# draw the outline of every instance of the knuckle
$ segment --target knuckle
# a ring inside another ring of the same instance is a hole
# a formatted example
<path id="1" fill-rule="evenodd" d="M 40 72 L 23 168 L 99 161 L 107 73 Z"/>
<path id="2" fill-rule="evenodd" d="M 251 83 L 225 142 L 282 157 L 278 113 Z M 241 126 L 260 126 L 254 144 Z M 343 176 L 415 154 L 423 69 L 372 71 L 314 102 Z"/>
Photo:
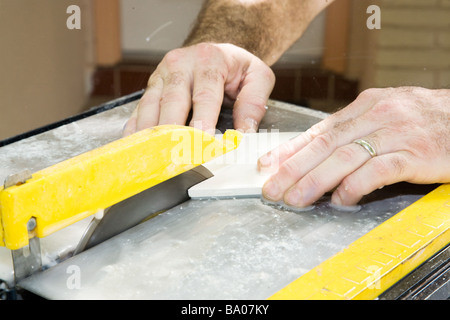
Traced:
<path id="1" fill-rule="evenodd" d="M 267 103 L 266 99 L 260 96 L 256 95 L 250 95 L 252 96 L 247 95 L 244 102 L 244 99 L 237 99 L 236 103 L 242 106 L 244 106 L 249 110 L 262 114 L 264 114 L 266 111 L 265 107 Z"/>
<path id="2" fill-rule="evenodd" d="M 203 42 L 196 45 L 196 49 L 201 56 L 211 56 L 212 52 L 215 51 L 216 47 L 215 46 L 211 44 L 206 42 Z"/>
<path id="3" fill-rule="evenodd" d="M 290 141 L 289 141 L 280 145 L 277 150 L 278 150 L 278 153 L 285 155 L 285 156 L 290 157 L 296 153 L 298 151 Z"/>
<path id="4" fill-rule="evenodd" d="M 373 175 L 377 175 L 383 181 L 389 180 L 390 181 L 407 181 L 415 174 L 414 170 L 408 170 L 409 164 L 407 158 L 402 155 L 398 154 L 393 154 L 388 157 L 376 157 L 370 160 L 371 169 L 373 170 Z"/>
<path id="5" fill-rule="evenodd" d="M 247 76 L 251 77 L 251 78 L 266 84 L 268 86 L 274 87 L 276 80 L 276 76 L 273 70 L 267 65 L 263 62 L 259 61 L 255 63 L 250 63 L 250 64 L 244 73 Z"/>
<path id="6" fill-rule="evenodd" d="M 217 60 L 217 58 L 221 56 L 219 55 L 220 51 L 216 46 L 210 43 L 200 43 L 195 46 L 196 54 L 197 58 L 199 59 L 202 64 L 206 64 L 211 63 L 212 60 Z"/>
<path id="7" fill-rule="evenodd" d="M 165 105 L 169 103 L 172 99 L 171 95 L 165 94 L 167 95 L 162 96 L 160 99 L 160 103 L 161 105 Z"/>
<path id="8" fill-rule="evenodd" d="M 382 100 L 378 102 L 373 106 L 372 111 L 373 113 L 383 115 L 387 114 L 393 111 L 397 106 L 398 105 L 394 102 L 390 101 L 390 102 Z"/>
<path id="9" fill-rule="evenodd" d="M 220 70 L 217 68 L 208 68 L 204 70 L 203 70 L 201 74 L 202 78 L 203 78 L 210 82 L 214 82 L 216 83 L 220 81 L 220 82 L 224 82 L 226 77 L 225 76 L 224 72 Z"/>
<path id="10" fill-rule="evenodd" d="M 166 92 L 165 94 L 161 96 L 160 101 L 160 105 L 167 105 L 173 103 L 181 103 L 182 100 L 183 102 L 182 96 L 178 93 L 174 91 L 169 91 L 171 92 Z"/>
<path id="11" fill-rule="evenodd" d="M 403 158 L 399 156 L 394 156 L 390 161 L 390 166 L 392 167 L 394 174 L 395 174 L 400 177 L 402 177 L 404 174 L 406 170 L 407 165 L 407 161 Z"/>
<path id="12" fill-rule="evenodd" d="M 305 134 L 309 136 L 310 140 L 312 140 L 325 131 L 326 127 L 325 126 L 324 121 L 320 121 L 309 128 L 305 133 Z"/>
<path id="13" fill-rule="evenodd" d="M 166 54 L 163 60 L 169 67 L 175 65 L 179 63 L 181 59 L 185 56 L 184 49 L 175 49 L 173 50 L 172 50 L 167 53 Z"/>
<path id="14" fill-rule="evenodd" d="M 311 148 L 315 151 L 320 152 L 320 153 L 335 149 L 335 143 L 333 137 L 328 133 L 325 133 L 317 135 L 311 143 Z"/>
<path id="15" fill-rule="evenodd" d="M 161 81 L 161 77 L 159 73 L 155 72 L 150 76 L 150 77 L 147 84 L 147 89 L 156 88 Z"/>
<path id="16" fill-rule="evenodd" d="M 375 96 L 379 91 L 379 89 L 375 88 L 370 88 L 362 91 L 358 96 L 358 98 L 362 99 L 371 98 Z"/>
<path id="17" fill-rule="evenodd" d="M 371 160 L 373 169 L 374 169 L 375 174 L 379 175 L 380 176 L 384 176 L 389 173 L 388 166 L 383 157 L 376 157 L 372 159 Z"/>
<path id="18" fill-rule="evenodd" d="M 407 123 L 410 121 L 412 113 L 410 112 L 414 111 L 410 108 L 410 102 L 406 101 L 401 97 L 390 97 L 381 99 L 374 104 L 371 110 L 371 113 L 382 120 L 386 120 L 390 119 L 390 123 Z"/>
<path id="19" fill-rule="evenodd" d="M 170 72 L 166 79 L 166 84 L 169 86 L 180 86 L 186 83 L 186 78 L 182 72 L 179 71 L 175 72 Z"/>
<path id="20" fill-rule="evenodd" d="M 346 145 L 337 149 L 334 154 L 339 161 L 342 162 L 351 162 L 355 157 L 355 150 L 350 146 Z"/>
<path id="21" fill-rule="evenodd" d="M 324 183 L 320 178 L 315 172 L 316 171 L 311 171 L 303 178 L 305 182 L 308 187 L 314 190 L 320 190 L 323 188 L 324 184 Z"/>
<path id="22" fill-rule="evenodd" d="M 276 77 L 274 71 L 269 67 L 266 66 L 262 69 L 263 77 L 269 81 L 269 82 L 274 84 L 276 80 Z"/>
<path id="23" fill-rule="evenodd" d="M 203 89 L 197 91 L 193 93 L 192 99 L 192 103 L 195 105 L 200 103 L 204 103 L 208 102 L 210 103 L 215 101 L 218 100 L 217 94 L 211 89 L 207 88 L 201 88 Z"/>
<path id="24" fill-rule="evenodd" d="M 300 170 L 300 168 L 296 161 L 294 161 L 290 159 L 289 159 L 283 163 L 279 168 L 278 172 L 280 177 L 286 177 L 286 178 L 290 177 L 290 178 L 299 176 Z"/>
<path id="25" fill-rule="evenodd" d="M 255 96 L 250 99 L 249 104 L 253 107 L 261 111 L 265 112 L 265 107 L 267 103 L 267 100 L 264 98 L 259 96 Z"/>
<path id="26" fill-rule="evenodd" d="M 408 164 L 406 159 L 398 155 L 395 154 L 390 157 L 376 157 L 371 160 L 373 162 L 372 165 L 376 174 L 382 177 L 387 176 L 394 176 L 399 178 L 404 176 L 405 171 Z"/>
<path id="27" fill-rule="evenodd" d="M 357 198 L 363 196 L 362 192 L 363 188 L 361 186 L 357 185 L 357 181 L 350 176 L 348 176 L 344 178 L 339 186 L 336 190 L 338 193 L 341 199 L 350 198 Z"/>
<path id="28" fill-rule="evenodd" d="M 399 100 L 393 99 L 388 100 L 382 99 L 373 105 L 370 111 L 370 115 L 374 120 L 382 122 L 389 128 L 398 129 L 403 128 L 412 124 L 410 120 L 410 110 L 408 110 L 407 106 Z"/>

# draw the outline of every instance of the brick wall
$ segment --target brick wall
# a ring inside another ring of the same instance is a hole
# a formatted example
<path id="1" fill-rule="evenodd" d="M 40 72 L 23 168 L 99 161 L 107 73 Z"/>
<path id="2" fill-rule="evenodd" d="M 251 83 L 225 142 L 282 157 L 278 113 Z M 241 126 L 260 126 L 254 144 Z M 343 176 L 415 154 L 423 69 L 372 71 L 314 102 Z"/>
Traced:
<path id="1" fill-rule="evenodd" d="M 410 85 L 414 85 L 432 88 L 450 88 L 450 0 L 384 0 L 380 1 L 381 16 L 381 30 L 378 30 L 378 39 L 373 77 L 373 84 L 378 87 Z"/>

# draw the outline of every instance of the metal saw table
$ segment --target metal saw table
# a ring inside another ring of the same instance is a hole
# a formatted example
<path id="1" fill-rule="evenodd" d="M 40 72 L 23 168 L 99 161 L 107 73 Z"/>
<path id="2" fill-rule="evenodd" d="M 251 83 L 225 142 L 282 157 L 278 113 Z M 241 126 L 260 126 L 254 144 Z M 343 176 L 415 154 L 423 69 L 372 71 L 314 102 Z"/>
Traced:
<path id="1" fill-rule="evenodd" d="M 80 221 L 41 240 L 44 270 L 36 273 L 17 284 L 18 291 L 29 292 L 47 299 L 395 299 L 447 299 L 450 295 L 449 269 L 450 215 L 450 186 L 427 185 L 421 186 L 400 183 L 377 191 L 363 198 L 359 211 L 345 212 L 329 206 L 329 194 L 319 200 L 311 211 L 295 213 L 264 204 L 260 199 L 190 200 L 134 227 L 117 236 L 75 256 L 71 255 L 91 218 Z M 26 168 L 33 172 L 120 139 L 123 126 L 134 108 L 142 92 L 138 92 L 57 124 L 5 141 L 0 149 L 0 178 L 4 180 L 8 175 Z M 328 115 L 324 113 L 271 100 L 260 129 L 277 129 L 283 132 L 304 131 Z M 0 277 L 6 287 L 15 287 L 10 250 L 0 247 Z M 222 131 L 232 127 L 231 113 L 225 109 L 221 115 L 218 128 Z"/>

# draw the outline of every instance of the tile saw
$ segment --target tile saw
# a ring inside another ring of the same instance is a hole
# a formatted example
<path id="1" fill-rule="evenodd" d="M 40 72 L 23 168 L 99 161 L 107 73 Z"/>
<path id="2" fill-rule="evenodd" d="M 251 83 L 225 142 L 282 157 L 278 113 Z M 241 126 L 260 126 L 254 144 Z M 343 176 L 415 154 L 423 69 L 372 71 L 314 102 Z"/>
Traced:
<path id="1" fill-rule="evenodd" d="M 204 168 L 197 168 L 202 163 L 238 147 L 240 137 L 238 131 L 227 131 L 223 136 L 223 140 L 219 141 L 200 130 L 181 126 L 161 126 L 145 130 L 57 164 L 32 174 L 27 170 L 7 177 L 3 186 L 0 190 L 0 244 L 12 250 L 15 277 L 16 281 L 20 281 L 41 267 L 39 239 L 47 236 L 69 225 L 95 214 L 103 215 L 105 208 L 109 211 L 98 223 L 92 223 L 88 231 L 89 236 L 85 238 L 76 250 L 81 251 L 137 224 L 152 214 L 171 207 L 185 200 L 186 188 L 212 175 Z M 171 194 L 166 204 L 159 201 L 155 208 L 131 208 L 130 202 L 134 204 L 139 202 L 136 197 L 148 199 L 149 190 L 152 198 L 149 203 L 153 204 L 163 195 Z"/>
<path id="2" fill-rule="evenodd" d="M 24 275 L 19 287 L 49 299 L 187 298 L 214 298 L 331 299 L 382 298 L 383 292 L 439 252 L 444 258 L 449 239 L 449 186 L 427 186 L 423 188 L 403 184 L 390 188 L 386 187 L 362 203 L 360 212 L 348 213 L 336 212 L 328 206 L 328 198 L 321 199 L 312 212 L 294 213 L 263 205 L 259 199 L 180 200 L 182 204 L 174 204 L 165 212 L 79 254 L 48 266 L 44 263 L 45 270 Z M 132 198 L 132 193 L 122 194 L 124 186 L 118 200 L 101 202 L 89 210 L 83 207 L 84 203 L 73 203 L 79 212 L 71 216 L 59 212 L 69 212 L 68 200 L 64 200 L 64 208 L 55 215 L 44 215 L 43 212 L 51 212 L 50 208 L 25 207 L 26 213 L 20 215 L 20 228 L 2 215 L 1 242 L 7 249 L 40 252 L 32 240 L 28 246 L 26 240 L 42 237 L 42 251 L 47 252 L 52 245 L 45 241 L 85 220 L 85 216 L 98 214 L 98 220 L 90 218 L 77 232 L 70 244 L 71 252 L 79 245 L 84 233 L 89 233 L 89 224 L 101 222 L 102 209 L 109 208 L 113 213 L 115 204 Z M 42 163 L 35 168 L 37 156 L 31 152 L 13 154 L 30 140 L 28 147 L 46 139 L 47 145 L 60 129 L 63 136 L 59 142 L 70 145 L 80 152 L 80 136 L 92 142 L 84 151 L 97 153 L 96 147 L 117 151 L 121 147 L 108 148 L 109 142 L 117 143 L 118 130 L 136 103 L 137 95 L 130 103 L 52 130 L 46 136 L 29 137 L 0 148 L 0 158 L 4 149 L 16 165 L 20 159 L 31 172 L 44 171 L 54 166 Z M 303 131 L 326 115 L 299 107 L 271 101 L 269 111 L 261 126 L 271 129 L 277 124 L 289 131 Z M 2 209 L 14 192 L 40 176 L 33 174 L 30 181 L 25 173 L 9 178 L 2 194 Z M 100 117 L 107 117 L 113 127 L 108 142 L 96 137 L 106 133 L 91 133 L 92 123 L 103 121 Z M 81 271 L 81 287 L 68 289 L 69 266 L 78 266 Z M 101 176 L 104 185 L 113 185 L 122 164 Z M 56 231 L 55 225 L 40 223 L 51 216 L 65 221 L 57 224 L 61 230 L 49 236 L 47 230 Z M 59 152 L 53 152 L 44 161 L 59 163 Z M 87 199 L 90 193 L 101 199 L 101 186 L 82 196 Z M 198 176 L 199 180 L 210 178 L 208 171 L 203 170 Z M 0 279 L 9 278 L 10 270 L 4 276 L 0 265 Z M 34 205 L 33 191 L 25 196 Z M 70 163 L 78 155 L 64 155 Z M 51 201 L 58 203 L 56 193 L 52 191 Z M 137 177 L 131 175 L 128 181 L 136 183 Z M 73 133 L 75 141 L 66 141 Z M 168 198 L 154 193 L 155 198 Z M 192 172 L 191 168 L 183 168 L 184 172 Z M 50 182 L 44 190 L 52 190 Z M 166 176 L 164 181 L 169 182 L 172 177 Z M 159 180 L 153 187 L 165 183 Z M 28 267 L 39 268 L 32 262 Z M 81 176 L 76 171 L 72 177 Z"/>

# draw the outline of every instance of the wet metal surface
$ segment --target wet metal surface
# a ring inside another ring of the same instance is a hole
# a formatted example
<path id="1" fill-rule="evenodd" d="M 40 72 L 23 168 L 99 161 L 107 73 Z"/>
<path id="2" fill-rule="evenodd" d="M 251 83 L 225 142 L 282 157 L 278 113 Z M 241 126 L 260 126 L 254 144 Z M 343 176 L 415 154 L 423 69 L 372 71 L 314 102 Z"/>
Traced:
<path id="1" fill-rule="evenodd" d="M 352 242 L 430 191 L 429 187 L 398 184 L 378 191 L 365 198 L 358 212 L 343 212 L 330 207 L 328 194 L 311 211 L 296 213 L 264 204 L 258 199 L 190 200 L 87 251 L 60 263 L 61 258 L 70 256 L 90 221 L 82 221 L 42 240 L 43 262 L 49 269 L 30 278 L 21 283 L 26 289 L 48 298 L 67 299 L 109 298 L 120 299 L 160 298 L 225 299 L 264 299 L 347 246 Z M 134 101 L 113 109 L 22 140 L 0 148 L 0 180 L 24 169 L 34 172 L 120 138 L 123 127 L 138 101 Z M 261 125 L 261 129 L 276 130 L 283 132 L 304 131 L 327 115 L 321 112 L 272 101 Z M 13 277 L 10 251 L 0 247 L 0 279 L 9 280 Z M 231 110 L 223 110 L 218 128 L 222 131 L 232 127 Z M 70 270 L 76 270 L 81 275 L 75 291 L 70 285 Z"/>

